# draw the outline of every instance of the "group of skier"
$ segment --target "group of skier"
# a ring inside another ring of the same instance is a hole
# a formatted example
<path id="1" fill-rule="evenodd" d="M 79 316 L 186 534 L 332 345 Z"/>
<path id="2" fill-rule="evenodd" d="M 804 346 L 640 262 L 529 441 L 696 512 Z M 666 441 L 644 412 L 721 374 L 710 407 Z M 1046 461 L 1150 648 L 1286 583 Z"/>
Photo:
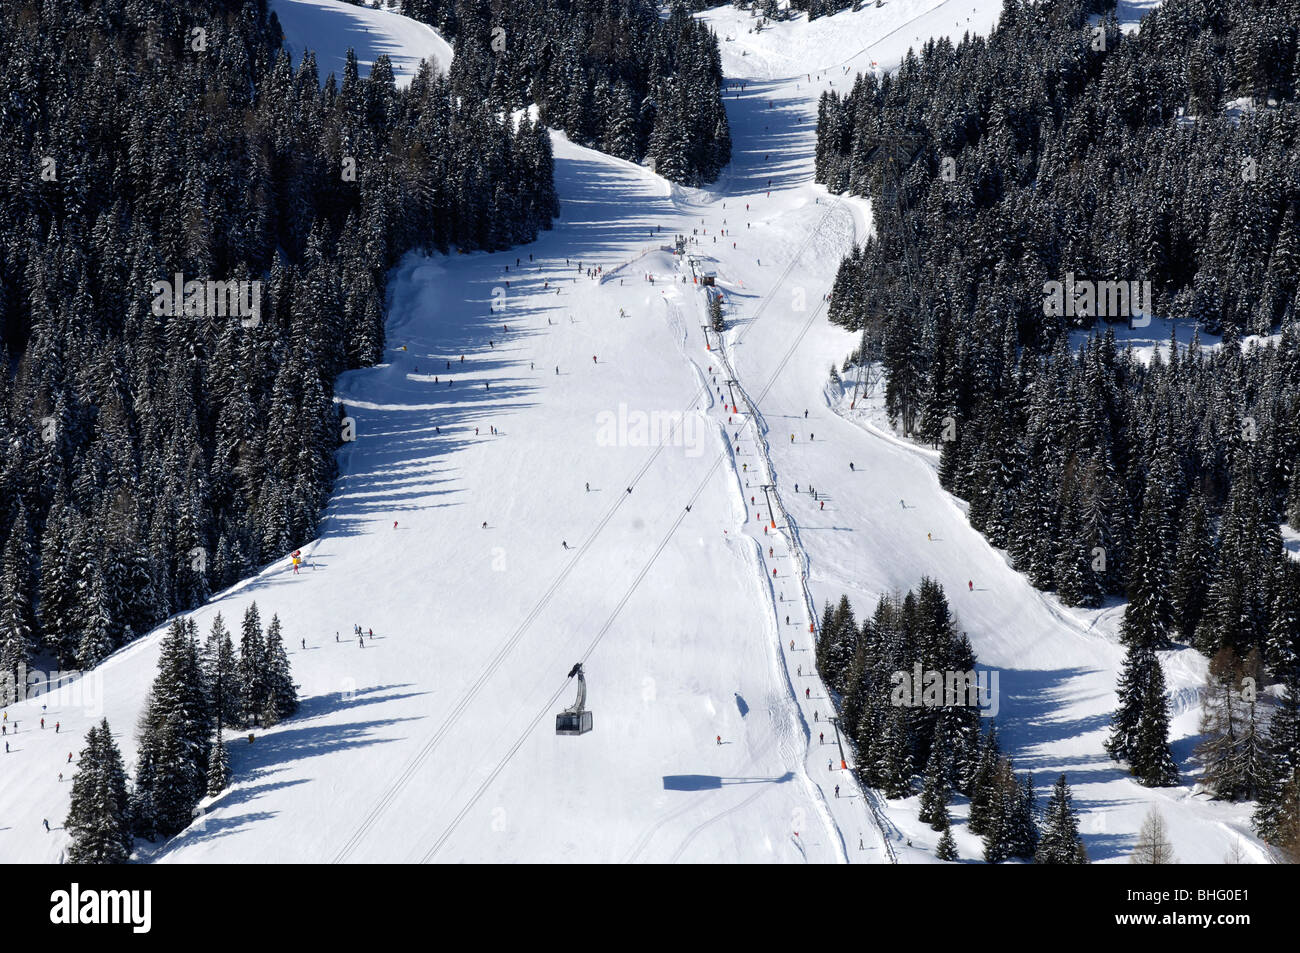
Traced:
<path id="1" fill-rule="evenodd" d="M 0 718 L 0 734 L 7 736 L 11 734 L 16 736 L 19 732 L 19 719 L 10 720 L 9 711 L 5 710 Z M 39 723 L 42 730 L 46 728 L 46 719 L 47 705 L 42 704 L 41 708 L 42 714 L 39 719 Z M 4 751 L 6 755 L 12 752 L 10 741 L 6 738 L 4 745 Z M 61 721 L 56 720 L 54 724 L 54 734 L 59 734 L 61 730 Z M 72 764 L 74 755 L 69 750 L 65 764 Z M 47 833 L 51 830 L 48 820 L 43 818 L 42 823 Z M 57 775 L 59 783 L 64 780 L 64 776 L 61 770 Z"/>
<path id="2" fill-rule="evenodd" d="M 353 634 L 358 640 L 359 647 L 364 649 L 367 637 L 372 641 L 374 637 L 373 628 L 368 628 L 364 629 L 359 624 L 354 624 L 353 630 Z M 341 641 L 339 633 L 336 630 L 336 643 Z M 303 645 L 305 649 L 305 640 L 303 640 Z"/>

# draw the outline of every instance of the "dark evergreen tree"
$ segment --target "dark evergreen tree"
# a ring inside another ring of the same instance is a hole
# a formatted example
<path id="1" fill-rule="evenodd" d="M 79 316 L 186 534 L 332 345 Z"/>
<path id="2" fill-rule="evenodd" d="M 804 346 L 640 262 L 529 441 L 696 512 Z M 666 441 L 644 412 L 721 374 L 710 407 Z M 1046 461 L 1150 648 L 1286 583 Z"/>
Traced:
<path id="1" fill-rule="evenodd" d="M 1255 830 L 1265 839 L 1276 844 L 1283 824 L 1281 817 L 1290 790 L 1300 776 L 1300 667 L 1293 666 L 1285 672 L 1282 695 L 1269 723 L 1268 734 L 1268 775 L 1258 795 L 1258 803 L 1253 819 Z"/>
<path id="2" fill-rule="evenodd" d="M 950 783 L 951 769 L 951 753 L 937 744 L 932 747 L 930 757 L 926 767 L 925 778 L 920 800 L 919 820 L 929 823 L 934 830 L 944 830 L 946 825 L 947 809 L 951 795 Z"/>
<path id="3" fill-rule="evenodd" d="M 952 835 L 950 826 L 945 814 L 942 834 L 936 846 L 936 855 L 940 860 L 949 861 L 955 861 L 960 858 Z"/>
<path id="4" fill-rule="evenodd" d="M 1136 701 L 1138 714 L 1127 756 L 1132 773 L 1145 786 L 1169 786 L 1177 783 L 1178 775 L 1168 744 L 1168 701 L 1162 667 L 1152 652 L 1149 663 L 1145 666 Z"/>
<path id="5" fill-rule="evenodd" d="M 232 638 L 219 612 L 214 618 L 203 656 L 204 675 L 208 688 L 214 717 L 218 728 L 242 724 L 241 715 L 240 678 Z"/>
<path id="6" fill-rule="evenodd" d="M 35 590 L 32 568 L 33 563 L 30 536 L 23 507 L 19 502 L 17 516 L 11 528 L 0 559 L 0 695 L 9 687 L 16 687 L 25 680 L 25 673 L 19 670 L 30 662 L 35 646 L 35 618 L 30 596 Z"/>
<path id="7" fill-rule="evenodd" d="M 974 772 L 969 782 L 970 804 L 969 827 L 972 833 L 982 835 L 993 829 L 992 822 L 997 812 L 994 800 L 998 797 L 997 784 L 999 766 L 1003 760 L 994 724 L 990 725 L 983 738 Z"/>
<path id="8" fill-rule="evenodd" d="M 128 862 L 133 851 L 126 775 L 121 756 L 105 718 L 87 733 L 85 745 L 78 758 L 78 770 L 73 779 L 69 811 L 65 824 L 70 836 L 67 859 L 72 864 L 118 864 Z"/>
<path id="9" fill-rule="evenodd" d="M 161 643 L 158 671 L 140 722 L 138 758 L 131 813 L 136 833 L 146 837 L 174 835 L 191 823 L 193 809 L 207 792 L 207 770 L 212 733 L 212 719 L 199 657 L 196 623 L 187 619 L 175 619 Z"/>
<path id="10" fill-rule="evenodd" d="M 208 796 L 216 796 L 227 787 L 230 777 L 230 766 L 228 752 L 223 739 L 219 732 L 215 735 L 209 756 L 208 765 L 208 784 L 206 792 Z"/>
<path id="11" fill-rule="evenodd" d="M 252 603 L 246 611 L 243 621 L 238 666 L 240 723 L 244 728 L 262 724 L 261 720 L 266 710 L 269 696 L 267 677 L 269 670 L 266 644 L 256 603 Z"/>
<path id="12" fill-rule="evenodd" d="M 267 630 L 265 650 L 265 667 L 263 675 L 265 682 L 265 700 L 262 711 L 262 724 L 272 726 L 294 715 L 298 709 L 297 688 L 293 681 L 289 662 L 282 639 L 281 626 L 278 616 L 273 615 Z"/>
<path id="13" fill-rule="evenodd" d="M 1054 786 L 1044 816 L 1037 849 L 1034 858 L 1036 864 L 1079 864 L 1088 862 L 1082 839 L 1079 835 L 1077 818 L 1072 805 L 1071 792 L 1063 773 Z"/>

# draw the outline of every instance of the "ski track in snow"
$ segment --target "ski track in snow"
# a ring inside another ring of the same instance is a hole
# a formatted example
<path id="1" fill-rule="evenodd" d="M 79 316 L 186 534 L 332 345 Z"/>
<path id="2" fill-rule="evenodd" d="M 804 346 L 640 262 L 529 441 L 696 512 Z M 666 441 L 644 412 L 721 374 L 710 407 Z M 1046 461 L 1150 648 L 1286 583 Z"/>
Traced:
<path id="1" fill-rule="evenodd" d="M 721 39 L 734 158 L 715 187 L 692 191 L 553 135 L 562 218 L 533 244 L 501 253 L 405 258 L 390 281 L 386 363 L 341 375 L 335 396 L 358 421 L 358 440 L 339 450 L 340 479 L 300 576 L 281 559 L 193 613 L 204 632 L 218 610 L 234 628 L 250 600 L 281 616 L 304 703 L 300 717 L 230 747 L 234 781 L 182 835 L 145 851 L 156 862 L 412 861 L 547 862 L 932 862 L 937 834 L 916 820 L 916 798 L 890 802 L 838 770 L 824 774 L 808 711 L 829 706 L 807 632 L 820 604 L 847 592 L 862 619 L 882 593 L 914 587 L 926 573 L 941 582 L 982 663 L 1001 672 L 999 734 L 1021 770 L 1033 770 L 1041 799 L 1059 771 L 1068 771 L 1092 859 L 1122 862 L 1149 805 L 1164 811 L 1179 860 L 1218 862 L 1238 837 L 1254 861 L 1269 857 L 1249 832 L 1248 806 L 1206 803 L 1184 787 L 1147 791 L 1101 752 L 1121 654 L 1114 640 L 1118 609 L 1071 610 L 1031 588 L 966 522 L 964 505 L 937 486 L 935 453 L 892 434 L 873 394 L 855 408 L 825 380 L 857 343 L 820 312 L 842 254 L 871 227 L 869 203 L 811 185 L 816 105 L 821 90 L 846 91 L 856 69 L 890 68 L 925 37 L 987 31 L 1001 1 L 944 2 L 893 0 L 888 5 L 746 33 L 754 21 L 727 5 L 702 13 Z M 36 729 L 31 701 L 10 710 L 23 724 L 0 775 L 0 859 L 57 862 L 70 780 L 55 780 L 90 725 L 106 714 L 129 765 L 135 761 L 135 723 L 154 674 L 161 629 L 122 649 L 77 684 L 99 692 L 95 705 L 45 696 L 62 735 Z M 445 68 L 451 50 L 432 30 L 396 15 L 327 0 L 273 0 L 295 56 L 315 45 L 323 79 L 353 46 L 363 67 L 388 51 L 403 83 L 426 54 Z M 1188 783 L 1204 659 L 1178 651 L 1163 656 L 1173 698 L 1175 753 Z M 729 301 L 725 353 L 705 350 L 703 289 L 681 282 L 683 264 L 659 246 L 682 232 Z M 576 657 L 585 659 L 595 731 L 580 738 L 555 737 L 548 722 L 574 691 L 563 676 Z M 730 366 L 747 413 L 732 423 L 709 367 Z M 778 486 L 776 534 L 759 530 L 756 472 Z M 960 798 L 951 810 L 960 854 L 980 856 Z M 356 623 L 376 630 L 364 649 L 329 636 Z M 489 310 L 497 287 L 508 293 L 505 313 Z M 803 73 L 790 64 L 836 64 Z"/>

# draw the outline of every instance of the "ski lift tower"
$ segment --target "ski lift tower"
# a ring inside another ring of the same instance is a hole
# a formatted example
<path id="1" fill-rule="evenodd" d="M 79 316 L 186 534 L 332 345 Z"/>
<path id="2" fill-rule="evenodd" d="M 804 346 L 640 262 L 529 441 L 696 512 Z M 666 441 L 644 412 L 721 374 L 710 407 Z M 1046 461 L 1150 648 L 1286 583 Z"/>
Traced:
<path id="1" fill-rule="evenodd" d="M 760 487 L 763 490 L 768 507 L 771 529 L 775 530 L 777 526 L 775 519 L 775 511 L 772 505 L 770 493 L 776 490 L 775 485 L 769 484 L 765 484 Z"/>
<path id="2" fill-rule="evenodd" d="M 739 414 L 738 405 L 735 398 L 734 387 L 739 385 L 739 381 L 734 379 L 728 379 L 723 382 L 728 386 L 731 403 L 731 413 Z"/>
<path id="3" fill-rule="evenodd" d="M 578 681 L 578 693 L 574 704 L 556 716 L 556 735 L 580 735 L 591 731 L 593 726 L 593 717 L 590 711 L 585 710 L 586 692 L 585 678 L 581 663 L 575 663 L 568 676 L 570 678 L 576 677 Z"/>

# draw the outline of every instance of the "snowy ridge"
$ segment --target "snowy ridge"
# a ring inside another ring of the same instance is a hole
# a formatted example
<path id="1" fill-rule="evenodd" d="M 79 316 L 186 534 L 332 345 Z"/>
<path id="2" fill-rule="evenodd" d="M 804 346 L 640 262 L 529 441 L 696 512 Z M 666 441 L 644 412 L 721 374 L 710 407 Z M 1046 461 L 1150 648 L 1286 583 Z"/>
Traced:
<path id="1" fill-rule="evenodd" d="M 285 47 L 298 63 L 306 50 L 315 51 L 320 81 L 324 84 L 331 72 L 341 84 L 348 49 L 354 50 L 360 76 L 366 78 L 379 55 L 389 56 L 397 86 L 406 87 L 415 75 L 421 61 L 427 59 L 437 72 L 447 73 L 453 58 L 452 47 L 433 28 L 397 13 L 346 3 L 341 0 L 271 0 L 271 10 L 278 18 L 285 35 Z"/>

